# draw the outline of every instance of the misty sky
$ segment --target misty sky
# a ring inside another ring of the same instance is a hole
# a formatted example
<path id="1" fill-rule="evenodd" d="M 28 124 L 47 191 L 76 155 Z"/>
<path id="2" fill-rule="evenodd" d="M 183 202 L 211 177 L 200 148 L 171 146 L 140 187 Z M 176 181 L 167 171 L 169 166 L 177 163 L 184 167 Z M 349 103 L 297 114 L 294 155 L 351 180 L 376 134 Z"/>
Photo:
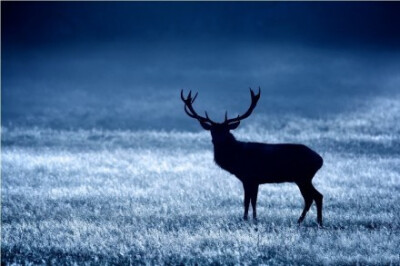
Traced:
<path id="1" fill-rule="evenodd" d="M 221 119 L 226 108 L 234 115 L 246 109 L 249 99 L 247 87 L 262 86 L 262 98 L 256 110 L 258 115 L 267 114 L 271 116 L 290 113 L 302 116 L 325 116 L 353 109 L 374 97 L 398 94 L 400 60 L 400 2 L 370 3 L 320 2 L 316 3 L 282 2 L 32 2 L 2 2 L 2 124 L 6 126 L 39 126 L 59 128 L 127 128 L 131 129 L 150 128 L 194 128 L 184 115 L 179 97 L 179 89 L 186 88 L 201 92 L 195 106 L 201 111 L 207 109 L 215 120 Z"/>

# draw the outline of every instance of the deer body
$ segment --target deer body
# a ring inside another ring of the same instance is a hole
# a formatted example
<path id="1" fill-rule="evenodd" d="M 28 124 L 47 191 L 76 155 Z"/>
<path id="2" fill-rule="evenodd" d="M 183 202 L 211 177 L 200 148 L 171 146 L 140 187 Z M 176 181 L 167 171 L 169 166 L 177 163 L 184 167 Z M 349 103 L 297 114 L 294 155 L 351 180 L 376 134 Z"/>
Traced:
<path id="1" fill-rule="evenodd" d="M 253 210 L 253 218 L 256 219 L 256 205 L 259 185 L 266 183 L 294 182 L 299 188 L 304 199 L 305 205 L 302 213 L 297 223 L 302 223 L 314 200 L 317 206 L 317 220 L 319 225 L 322 226 L 322 204 L 323 198 L 322 194 L 317 191 L 312 184 L 312 179 L 316 173 L 323 165 L 323 160 L 321 156 L 306 146 L 301 144 L 271 144 L 237 141 L 230 131 L 235 129 L 239 126 L 240 121 L 250 116 L 258 101 L 260 96 L 260 90 L 257 95 L 250 89 L 252 102 L 250 107 L 244 114 L 232 119 L 228 119 L 226 113 L 224 123 L 216 123 L 209 118 L 206 112 L 204 117 L 197 114 L 192 105 L 196 98 L 197 94 L 192 98 L 190 93 L 185 99 L 181 90 L 181 97 L 185 105 L 184 109 L 187 115 L 198 120 L 203 128 L 210 131 L 214 148 L 214 159 L 217 165 L 234 175 L 243 183 L 244 193 L 244 219 L 248 220 L 248 213 L 250 202 Z"/>
<path id="2" fill-rule="evenodd" d="M 217 143 L 213 142 L 214 148 L 214 159 L 217 165 L 234 175 L 243 182 L 254 182 L 259 184 L 270 183 L 293 182 L 302 182 L 304 177 L 313 176 L 321 167 L 323 163 L 322 157 L 306 146 L 299 144 L 269 144 L 249 142 L 241 142 L 233 139 L 227 143 Z"/>

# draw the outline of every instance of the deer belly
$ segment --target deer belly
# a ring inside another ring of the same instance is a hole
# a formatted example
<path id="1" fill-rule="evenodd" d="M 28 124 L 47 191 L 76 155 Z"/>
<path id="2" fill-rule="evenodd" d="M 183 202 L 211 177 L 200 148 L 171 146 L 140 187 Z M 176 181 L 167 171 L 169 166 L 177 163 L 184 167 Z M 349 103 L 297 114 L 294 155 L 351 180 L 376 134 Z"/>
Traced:
<path id="1" fill-rule="evenodd" d="M 275 175 L 271 175 L 269 176 L 261 176 L 258 178 L 257 179 L 259 184 L 268 183 L 278 183 L 289 182 L 293 182 L 294 180 L 292 176 L 285 176 Z"/>
<path id="2" fill-rule="evenodd" d="M 294 180 L 292 175 L 288 174 L 284 171 L 280 171 L 276 169 L 270 169 L 263 167 L 258 167 L 255 165 L 242 165 L 234 169 L 225 169 L 233 174 L 237 177 L 243 182 L 248 181 L 252 181 L 260 184 L 265 183 L 270 183 L 291 182 Z"/>
<path id="3" fill-rule="evenodd" d="M 268 167 L 264 166 L 258 167 L 257 171 L 258 177 L 262 183 L 275 183 L 288 182 L 292 182 L 299 179 L 308 178 L 312 178 L 315 173 L 318 169 L 317 169 L 309 162 L 296 161 L 287 163 L 280 162 L 276 162 L 274 165 L 268 164 Z"/>
<path id="4" fill-rule="evenodd" d="M 248 165 L 242 169 L 242 171 L 236 176 L 240 177 L 247 178 L 253 177 L 253 180 L 257 180 L 258 183 L 273 183 L 292 182 L 299 178 L 309 176 L 306 172 L 307 169 L 304 168 L 301 163 L 295 162 L 290 163 L 282 161 L 269 161 L 265 163 L 260 162 L 255 164 Z"/>

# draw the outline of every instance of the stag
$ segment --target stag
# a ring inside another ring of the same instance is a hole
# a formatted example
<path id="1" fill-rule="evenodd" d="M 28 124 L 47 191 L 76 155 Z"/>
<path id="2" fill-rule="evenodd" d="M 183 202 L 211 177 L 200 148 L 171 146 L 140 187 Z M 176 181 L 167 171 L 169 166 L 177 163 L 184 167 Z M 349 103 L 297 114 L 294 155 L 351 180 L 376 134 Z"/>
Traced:
<path id="1" fill-rule="evenodd" d="M 206 111 L 204 116 L 200 116 L 192 106 L 198 94 L 193 97 L 191 90 L 186 98 L 181 89 L 181 98 L 184 103 L 184 110 L 189 117 L 198 120 L 203 129 L 210 131 L 214 148 L 214 162 L 223 169 L 234 175 L 242 182 L 244 190 L 244 219 L 248 220 L 248 213 L 250 202 L 253 210 L 253 218 L 257 219 L 256 207 L 259 184 L 272 183 L 292 182 L 297 185 L 304 199 L 304 208 L 298 220 L 298 225 L 303 221 L 314 200 L 317 207 L 317 223 L 322 227 L 322 213 L 323 195 L 312 185 L 312 180 L 317 171 L 322 167 L 323 163 L 322 157 L 314 151 L 306 146 L 301 144 L 270 144 L 238 141 L 230 131 L 236 129 L 240 124 L 240 122 L 250 116 L 256 106 L 261 94 L 260 87 L 257 95 L 250 87 L 251 101 L 250 107 L 245 113 L 234 118 L 229 119 L 226 111 L 224 122 L 218 123 L 211 120 Z"/>

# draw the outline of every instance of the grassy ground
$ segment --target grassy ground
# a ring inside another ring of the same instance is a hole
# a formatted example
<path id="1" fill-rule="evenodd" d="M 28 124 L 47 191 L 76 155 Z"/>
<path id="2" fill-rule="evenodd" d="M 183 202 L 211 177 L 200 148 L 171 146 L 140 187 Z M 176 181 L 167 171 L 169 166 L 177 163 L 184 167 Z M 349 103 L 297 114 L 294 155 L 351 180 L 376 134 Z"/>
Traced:
<path id="1" fill-rule="evenodd" d="M 379 119 L 380 127 L 374 127 L 375 120 L 361 116 L 351 120 L 323 121 L 291 120 L 285 124 L 272 126 L 268 129 L 250 126 L 237 132 L 237 137 L 242 140 L 303 142 L 316 150 L 324 157 L 325 164 L 313 180 L 316 188 L 324 194 L 324 229 L 317 228 L 315 205 L 299 228 L 296 222 L 302 210 L 303 200 L 296 186 L 292 184 L 264 185 L 260 188 L 258 207 L 258 222 L 241 220 L 243 193 L 241 183 L 234 177 L 219 169 L 213 162 L 210 136 L 206 133 L 147 131 L 142 132 L 118 131 L 57 131 L 46 129 L 2 129 L 2 263 L 35 263 L 152 264 L 170 263 L 201 264 L 258 264 L 262 263 L 278 265 L 325 264 L 329 265 L 348 264 L 400 264 L 400 187 L 399 128 L 388 120 Z M 385 125 L 392 128 L 391 133 L 386 129 Z"/>

